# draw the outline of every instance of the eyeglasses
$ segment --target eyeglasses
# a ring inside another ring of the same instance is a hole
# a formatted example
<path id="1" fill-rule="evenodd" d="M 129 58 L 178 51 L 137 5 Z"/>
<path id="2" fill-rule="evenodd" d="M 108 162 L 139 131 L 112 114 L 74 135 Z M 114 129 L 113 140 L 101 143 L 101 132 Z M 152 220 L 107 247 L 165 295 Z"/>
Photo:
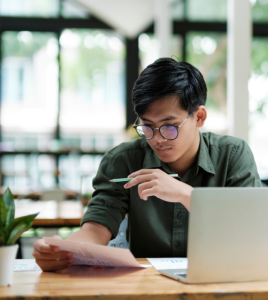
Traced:
<path id="1" fill-rule="evenodd" d="M 192 112 L 182 123 L 180 126 L 170 125 L 163 125 L 158 128 L 153 128 L 147 125 L 136 125 L 137 119 L 135 122 L 133 126 L 133 128 L 135 128 L 137 132 L 140 137 L 146 140 L 149 140 L 153 138 L 154 137 L 154 133 L 156 129 L 159 130 L 159 131 L 162 136 L 163 137 L 168 140 L 175 140 L 178 136 L 178 130 L 187 120 L 194 112 Z"/>

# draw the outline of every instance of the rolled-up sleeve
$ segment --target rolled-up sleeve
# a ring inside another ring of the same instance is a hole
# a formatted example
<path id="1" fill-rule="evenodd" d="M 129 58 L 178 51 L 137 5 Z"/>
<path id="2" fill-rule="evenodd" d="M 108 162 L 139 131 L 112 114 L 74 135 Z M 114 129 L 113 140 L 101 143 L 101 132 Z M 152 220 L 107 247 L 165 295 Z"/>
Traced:
<path id="1" fill-rule="evenodd" d="M 114 183 L 109 181 L 110 179 L 119 178 L 125 178 L 130 174 L 127 162 L 125 160 L 124 154 L 118 155 L 114 155 L 108 152 L 103 158 L 101 162 L 96 176 L 93 180 L 93 186 L 95 190 L 90 201 L 86 212 L 81 221 L 81 226 L 88 221 L 92 221 L 100 224 L 108 228 L 112 234 L 112 239 L 116 237 L 118 233 L 119 227 L 126 214 L 128 213 L 129 207 L 129 191 L 123 188 L 124 183 Z"/>

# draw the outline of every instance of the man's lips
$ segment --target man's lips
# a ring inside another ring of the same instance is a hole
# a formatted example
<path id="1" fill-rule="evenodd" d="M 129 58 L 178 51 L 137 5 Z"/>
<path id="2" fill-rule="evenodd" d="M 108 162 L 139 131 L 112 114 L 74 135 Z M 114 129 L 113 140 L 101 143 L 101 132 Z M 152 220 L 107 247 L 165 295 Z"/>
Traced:
<path id="1" fill-rule="evenodd" d="M 170 149 L 171 151 L 171 147 L 158 147 L 155 149 L 159 152 L 160 152 L 164 153 L 169 151 Z"/>

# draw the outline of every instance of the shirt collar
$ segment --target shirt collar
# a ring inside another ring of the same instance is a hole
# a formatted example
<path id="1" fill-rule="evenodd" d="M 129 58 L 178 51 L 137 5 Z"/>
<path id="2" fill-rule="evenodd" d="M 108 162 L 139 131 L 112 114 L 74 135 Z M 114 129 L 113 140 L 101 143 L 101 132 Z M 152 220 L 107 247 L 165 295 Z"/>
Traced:
<path id="1" fill-rule="evenodd" d="M 198 154 L 197 162 L 192 167 L 196 166 L 196 175 L 198 172 L 199 167 L 200 167 L 207 172 L 212 174 L 216 174 L 215 171 L 214 167 L 209 154 L 208 148 L 201 133 L 200 134 L 200 144 Z M 164 170 L 165 172 L 169 174 L 174 173 L 174 171 L 165 163 L 160 160 L 156 154 L 151 148 L 149 145 L 148 145 L 143 164 L 143 168 L 146 169 L 160 168 Z"/>

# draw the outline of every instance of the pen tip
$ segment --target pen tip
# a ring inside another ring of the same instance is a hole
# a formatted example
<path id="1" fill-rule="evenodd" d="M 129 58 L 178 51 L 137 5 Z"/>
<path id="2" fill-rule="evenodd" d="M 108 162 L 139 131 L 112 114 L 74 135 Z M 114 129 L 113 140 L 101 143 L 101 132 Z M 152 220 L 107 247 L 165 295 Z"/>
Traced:
<path id="1" fill-rule="evenodd" d="M 114 182 L 114 180 L 109 180 L 110 182 Z"/>

